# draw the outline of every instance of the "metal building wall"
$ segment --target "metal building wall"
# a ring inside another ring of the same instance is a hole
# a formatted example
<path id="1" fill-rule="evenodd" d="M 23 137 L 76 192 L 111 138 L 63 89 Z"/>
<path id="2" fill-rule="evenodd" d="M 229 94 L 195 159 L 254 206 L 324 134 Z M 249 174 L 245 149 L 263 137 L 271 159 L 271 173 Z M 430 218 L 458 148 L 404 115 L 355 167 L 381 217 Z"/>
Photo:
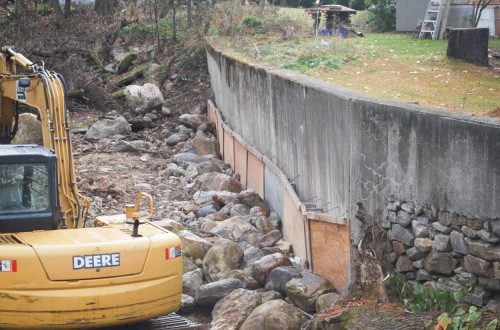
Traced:
<path id="1" fill-rule="evenodd" d="M 429 1 L 430 0 L 396 0 L 396 31 L 401 32 L 409 32 L 414 31 L 417 26 L 418 20 L 423 20 Z"/>

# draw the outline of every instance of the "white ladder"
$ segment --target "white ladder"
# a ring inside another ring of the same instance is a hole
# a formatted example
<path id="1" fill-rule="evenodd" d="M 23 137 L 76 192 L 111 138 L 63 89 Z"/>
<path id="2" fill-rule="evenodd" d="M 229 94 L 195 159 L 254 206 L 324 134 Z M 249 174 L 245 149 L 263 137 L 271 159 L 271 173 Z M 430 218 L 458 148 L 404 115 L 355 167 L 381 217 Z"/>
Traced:
<path id="1" fill-rule="evenodd" d="M 439 34 L 440 24 L 442 13 L 443 6 L 440 0 L 430 0 L 428 6 L 421 28 L 419 35 L 419 39 L 423 39 L 429 34 L 431 35 L 433 40 L 437 39 Z"/>

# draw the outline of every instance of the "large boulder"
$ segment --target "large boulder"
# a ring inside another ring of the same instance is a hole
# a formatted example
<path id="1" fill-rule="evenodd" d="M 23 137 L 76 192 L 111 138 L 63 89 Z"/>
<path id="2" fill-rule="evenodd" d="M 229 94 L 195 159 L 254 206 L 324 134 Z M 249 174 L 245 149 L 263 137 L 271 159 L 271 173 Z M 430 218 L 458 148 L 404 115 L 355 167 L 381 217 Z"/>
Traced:
<path id="1" fill-rule="evenodd" d="M 186 126 L 196 130 L 199 126 L 203 124 L 207 124 L 207 126 L 210 122 L 210 120 L 207 116 L 192 114 L 184 114 L 179 117 L 179 119 L 180 123 L 184 124 Z"/>
<path id="2" fill-rule="evenodd" d="M 208 281 L 216 281 L 225 278 L 228 271 L 238 269 L 240 266 L 243 259 L 244 253 L 243 249 L 236 243 L 228 239 L 219 238 L 212 246 L 203 259 L 203 270 Z"/>
<path id="3" fill-rule="evenodd" d="M 216 303 L 212 312 L 212 321 L 210 325 L 210 330 L 229 330 L 233 329 L 236 330 L 240 328 L 243 323 L 254 309 L 262 303 L 261 294 L 254 291 L 252 291 L 240 288 L 235 290 Z"/>
<path id="4" fill-rule="evenodd" d="M 125 88 L 124 93 L 126 99 L 127 107 L 131 110 L 136 114 L 143 114 L 149 112 L 153 110 L 161 110 L 164 100 L 162 93 L 158 87 L 150 83 L 147 83 L 142 86 L 134 85 L 130 85 Z"/>
<path id="5" fill-rule="evenodd" d="M 120 140 L 113 144 L 110 149 L 113 151 L 122 152 L 148 152 L 153 151 L 157 148 L 156 147 L 153 143 L 141 140 L 129 141 Z"/>
<path id="6" fill-rule="evenodd" d="M 181 297 L 181 306 L 179 310 L 179 312 L 186 313 L 191 311 L 195 309 L 196 305 L 194 298 L 192 296 L 184 294 L 182 294 Z"/>
<path id="7" fill-rule="evenodd" d="M 34 144 L 41 145 L 43 144 L 43 140 L 41 122 L 38 120 L 36 115 L 29 113 L 21 113 L 18 118 L 19 121 L 16 134 L 15 135 L 11 142 L 13 144 Z"/>
<path id="8" fill-rule="evenodd" d="M 244 288 L 245 285 L 243 281 L 236 279 L 232 278 L 230 279 L 224 279 L 214 282 L 203 285 L 196 289 L 195 298 L 196 303 L 201 306 L 208 307 L 212 307 L 221 299 L 233 291 L 240 288 Z"/>
<path id="9" fill-rule="evenodd" d="M 131 128 L 129 124 L 124 117 L 118 117 L 117 118 L 111 119 L 106 118 L 93 124 L 87 131 L 84 138 L 91 140 L 98 140 L 108 138 L 112 138 L 120 135 L 125 137 L 131 133 Z"/>
<path id="10" fill-rule="evenodd" d="M 223 237 L 231 240 L 235 242 L 247 242 L 250 246 L 257 242 L 261 239 L 263 235 L 257 231 L 257 229 L 248 222 L 244 220 L 239 217 L 232 217 L 221 222 L 209 232 Z"/>
<path id="11" fill-rule="evenodd" d="M 220 173 L 211 172 L 209 173 L 205 173 L 199 176 L 198 176 L 197 180 L 201 183 L 200 184 L 199 190 L 204 191 L 227 191 L 231 192 L 238 193 L 243 189 L 241 183 L 234 179 L 230 176 L 226 174 Z"/>
<path id="12" fill-rule="evenodd" d="M 252 264 L 251 269 L 251 273 L 255 280 L 264 285 L 269 274 L 272 270 L 278 267 L 283 266 L 291 266 L 291 262 L 289 258 L 280 253 L 276 253 L 267 255 L 259 259 Z"/>
<path id="13" fill-rule="evenodd" d="M 181 240 L 183 248 L 186 254 L 190 255 L 194 260 L 198 259 L 203 260 L 206 254 L 212 247 L 212 243 L 211 243 L 204 239 L 187 230 L 183 230 L 178 233 Z"/>
<path id="14" fill-rule="evenodd" d="M 183 274 L 182 286 L 182 290 L 183 294 L 186 294 L 192 297 L 194 297 L 196 292 L 196 289 L 202 285 L 203 283 L 203 272 L 200 268 L 192 271 Z"/>
<path id="15" fill-rule="evenodd" d="M 258 230 L 263 233 L 266 234 L 274 230 L 279 229 L 280 225 L 279 217 L 258 216 L 255 221 L 255 225 Z"/>
<path id="16" fill-rule="evenodd" d="M 207 161 L 207 158 L 191 153 L 178 153 L 172 157 L 172 161 L 176 164 L 185 168 L 189 165 L 193 163 L 201 163 Z"/>
<path id="17" fill-rule="evenodd" d="M 135 132 L 143 130 L 147 128 L 153 128 L 156 126 L 153 122 L 154 120 L 158 120 L 158 116 L 153 114 L 154 113 L 148 113 L 145 115 L 139 115 L 135 116 L 132 118 L 128 118 L 128 121 L 131 126 L 133 132 L 134 131 Z M 150 115 L 152 118 L 148 116 L 146 115 Z"/>
<path id="18" fill-rule="evenodd" d="M 225 198 L 230 199 L 235 198 L 236 194 L 236 193 L 231 192 L 227 191 L 197 191 L 197 192 L 193 194 L 193 201 L 198 204 L 204 204 L 218 198 Z"/>
<path id="19" fill-rule="evenodd" d="M 207 204 L 209 205 L 202 206 L 197 212 L 197 217 L 202 218 L 203 218 L 211 214 L 217 213 L 219 211 L 220 207 L 219 208 L 217 204 Z"/>
<path id="20" fill-rule="evenodd" d="M 200 163 L 193 163 L 187 166 L 186 171 L 186 178 L 191 180 L 202 174 L 212 172 L 217 172 L 222 173 L 223 171 L 222 169 L 217 162 L 210 160 L 206 160 Z"/>
<path id="21" fill-rule="evenodd" d="M 220 149 L 218 141 L 215 137 L 212 136 L 208 137 L 201 134 L 197 134 L 194 138 L 186 142 L 182 151 L 183 152 L 187 152 L 196 154 L 200 156 L 210 155 L 214 155 L 220 159 Z"/>
<path id="22" fill-rule="evenodd" d="M 271 300 L 255 308 L 242 325 L 240 330 L 253 330 L 257 329 L 262 330 L 274 330 L 283 329 L 292 330 L 296 329 L 299 330 L 307 320 L 303 313 L 297 308 L 290 304 L 289 304 L 282 300 Z"/>
<path id="23" fill-rule="evenodd" d="M 280 230 L 276 229 L 275 229 L 263 236 L 259 242 L 259 247 L 263 248 L 268 247 L 274 246 L 282 237 L 282 234 Z"/>
<path id="24" fill-rule="evenodd" d="M 271 271 L 267 277 L 265 285 L 265 290 L 268 291 L 274 290 L 282 294 L 282 295 L 286 295 L 286 283 L 290 281 L 291 279 L 295 278 L 302 277 L 300 270 L 294 267 L 283 266 L 275 268 Z"/>
<path id="25" fill-rule="evenodd" d="M 329 282 L 318 274 L 310 270 L 302 271 L 302 277 L 290 280 L 286 285 L 286 294 L 295 306 L 307 312 L 312 312 L 316 310 L 316 299 L 322 295 L 334 291 L 334 289 Z"/>
<path id="26" fill-rule="evenodd" d="M 174 146 L 181 142 L 186 141 L 189 137 L 189 135 L 180 133 L 175 133 L 166 138 L 165 140 L 166 144 L 170 146 Z"/>
<path id="27" fill-rule="evenodd" d="M 316 301 L 316 311 L 317 313 L 321 313 L 329 310 L 333 308 L 335 304 L 337 304 L 342 298 L 342 296 L 334 292 L 330 292 L 319 296 Z"/>
<path id="28" fill-rule="evenodd" d="M 262 210 L 266 210 L 265 215 L 269 215 L 269 208 L 267 204 L 254 190 L 250 189 L 246 190 L 244 190 L 239 193 L 238 198 L 241 203 L 251 208 L 257 206 L 261 208 Z"/>
<path id="29" fill-rule="evenodd" d="M 258 260 L 266 255 L 263 250 L 260 249 L 253 246 L 250 246 L 244 250 L 244 256 L 243 261 L 241 267 L 242 268 L 250 267 L 256 260 Z"/>
<path id="30" fill-rule="evenodd" d="M 254 278 L 253 278 L 248 269 L 243 270 L 241 269 L 234 269 L 236 270 L 231 270 L 226 273 L 225 276 L 227 278 L 234 278 L 239 279 L 245 282 L 245 287 L 251 290 L 259 289 L 260 285 Z"/>
<path id="31" fill-rule="evenodd" d="M 166 229 L 175 233 L 177 233 L 183 230 L 184 228 L 184 226 L 180 223 L 174 220 L 170 219 L 162 219 L 154 222 L 155 224 L 160 226 Z"/>

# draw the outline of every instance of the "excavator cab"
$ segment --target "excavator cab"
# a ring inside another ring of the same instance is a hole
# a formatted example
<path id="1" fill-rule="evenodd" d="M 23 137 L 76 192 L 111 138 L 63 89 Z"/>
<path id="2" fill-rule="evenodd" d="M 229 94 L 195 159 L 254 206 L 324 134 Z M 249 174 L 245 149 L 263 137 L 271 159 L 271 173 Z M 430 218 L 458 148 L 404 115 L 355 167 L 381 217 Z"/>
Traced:
<path id="1" fill-rule="evenodd" d="M 48 230 L 57 229 L 59 217 L 59 209 L 57 191 L 56 155 L 48 149 L 34 145 L 0 145 L 0 233 L 23 232 L 37 230 Z"/>

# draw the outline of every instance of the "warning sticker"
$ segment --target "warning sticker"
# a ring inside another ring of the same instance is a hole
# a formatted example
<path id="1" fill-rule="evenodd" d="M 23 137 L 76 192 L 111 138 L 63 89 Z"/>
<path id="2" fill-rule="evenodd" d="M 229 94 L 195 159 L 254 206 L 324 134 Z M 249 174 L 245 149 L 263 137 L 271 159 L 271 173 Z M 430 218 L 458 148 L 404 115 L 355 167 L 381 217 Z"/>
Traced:
<path id="1" fill-rule="evenodd" d="M 17 93 L 16 93 L 18 101 L 19 100 L 26 100 L 26 92 L 25 87 L 23 87 L 19 86 L 19 80 L 17 80 L 16 83 L 16 89 Z"/>
<path id="2" fill-rule="evenodd" d="M 182 254 L 182 250 L 181 246 L 177 246 L 175 247 L 171 247 L 166 249 L 165 252 L 165 259 L 168 260 L 173 258 L 180 257 Z"/>
<path id="3" fill-rule="evenodd" d="M 15 260 L 0 260 L 0 267 L 1 267 L 0 271 L 3 272 L 17 272 L 17 261 Z"/>

